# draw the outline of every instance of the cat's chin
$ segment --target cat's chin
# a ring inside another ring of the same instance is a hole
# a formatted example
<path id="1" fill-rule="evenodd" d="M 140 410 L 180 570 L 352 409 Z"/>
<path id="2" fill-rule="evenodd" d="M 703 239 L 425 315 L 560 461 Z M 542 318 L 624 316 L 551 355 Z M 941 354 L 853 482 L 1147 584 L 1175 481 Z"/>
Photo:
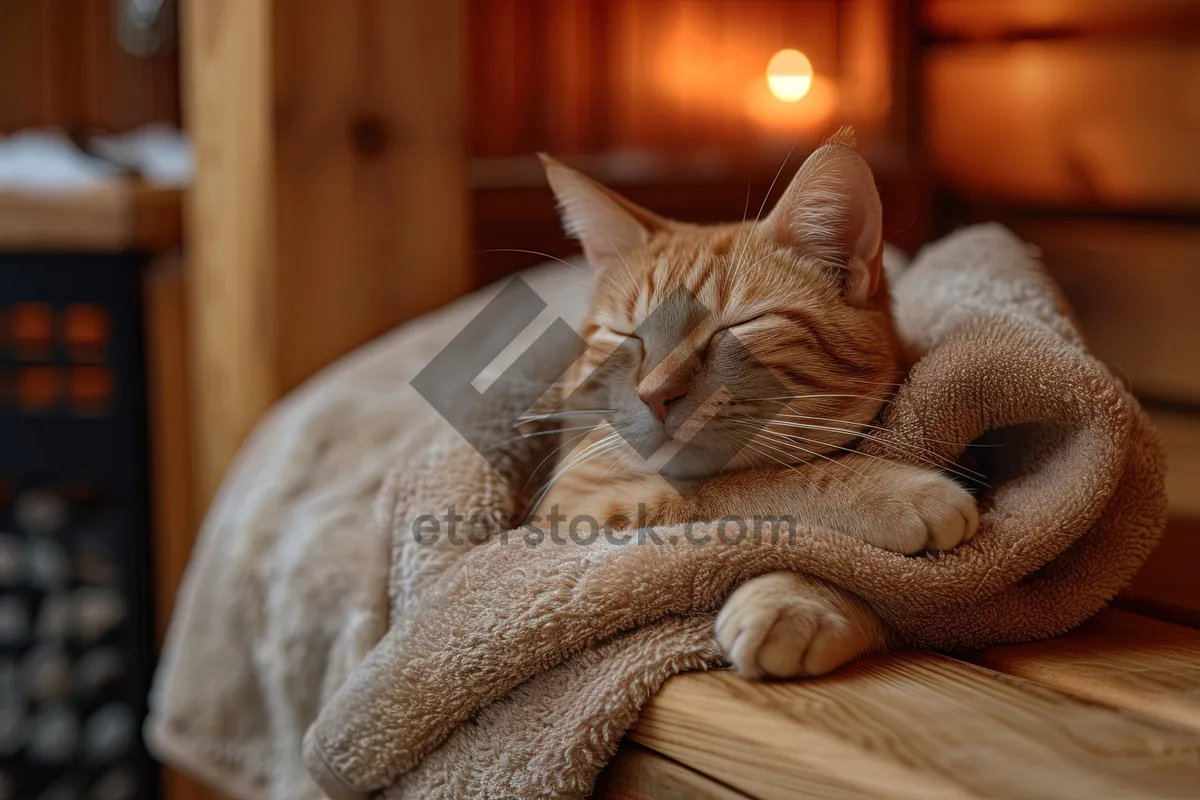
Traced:
<path id="1" fill-rule="evenodd" d="M 680 450 L 663 463 L 656 465 L 656 472 L 668 480 L 687 480 L 691 481 L 706 479 L 728 470 L 730 467 L 728 454 L 711 452 L 689 448 Z"/>
<path id="2" fill-rule="evenodd" d="M 735 472 L 776 465 L 779 461 L 766 461 L 749 453 L 739 453 L 731 458 L 727 451 L 710 452 L 706 451 L 681 451 L 674 458 L 659 466 L 656 471 L 665 478 L 676 481 L 683 480 L 693 481 L 709 479 L 720 474 Z"/>
<path id="3" fill-rule="evenodd" d="M 672 481 L 690 481 L 706 479 L 725 472 L 742 470 L 758 464 L 745 453 L 732 451 L 739 442 L 728 442 L 722 437 L 703 434 L 686 438 L 664 426 L 642 422 L 640 426 L 618 428 L 636 453 L 642 458 L 642 469 Z"/>

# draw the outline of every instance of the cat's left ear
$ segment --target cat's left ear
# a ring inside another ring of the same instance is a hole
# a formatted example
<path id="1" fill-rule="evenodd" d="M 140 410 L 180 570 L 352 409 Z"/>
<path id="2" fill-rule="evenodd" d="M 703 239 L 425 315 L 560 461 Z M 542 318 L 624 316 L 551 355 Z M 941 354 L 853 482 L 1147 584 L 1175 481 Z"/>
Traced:
<path id="1" fill-rule="evenodd" d="M 568 235 L 579 240 L 589 263 L 599 268 L 607 262 L 621 259 L 647 243 L 652 233 L 670 226 L 671 222 L 641 207 L 612 190 L 543 153 L 538 153 L 549 183 L 557 199 L 564 227 Z"/>
<path id="2" fill-rule="evenodd" d="M 844 289 L 847 302 L 858 307 L 869 307 L 881 283 L 883 243 L 881 203 L 872 172 L 865 161 L 853 148 L 853 132 L 846 130 L 818 149 L 806 160 L 763 225 L 777 241 L 834 262 L 846 270 Z"/>

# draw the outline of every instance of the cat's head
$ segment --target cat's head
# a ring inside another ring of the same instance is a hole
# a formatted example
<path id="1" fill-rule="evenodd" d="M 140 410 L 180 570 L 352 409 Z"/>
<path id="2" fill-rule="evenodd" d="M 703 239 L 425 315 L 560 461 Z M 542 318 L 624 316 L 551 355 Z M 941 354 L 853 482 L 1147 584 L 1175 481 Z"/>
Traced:
<path id="1" fill-rule="evenodd" d="M 762 220 L 703 227 L 664 219 L 547 156 L 542 158 L 568 233 L 579 240 L 597 279 L 591 310 L 582 333 L 590 348 L 567 379 L 577 408 L 595 409 L 643 455 L 659 452 L 658 470 L 675 477 L 701 477 L 725 470 L 822 460 L 853 444 L 890 395 L 899 372 L 899 356 L 882 268 L 882 208 L 870 168 L 851 145 L 851 135 L 841 134 L 807 158 L 770 214 Z"/>

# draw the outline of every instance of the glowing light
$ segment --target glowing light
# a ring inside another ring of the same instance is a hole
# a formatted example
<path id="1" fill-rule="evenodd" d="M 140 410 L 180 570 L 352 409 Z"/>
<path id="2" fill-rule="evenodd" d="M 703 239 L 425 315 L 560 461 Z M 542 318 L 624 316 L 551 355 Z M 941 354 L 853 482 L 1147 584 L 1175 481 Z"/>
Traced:
<path id="1" fill-rule="evenodd" d="M 801 52 L 794 49 L 785 49 L 774 54 L 768 65 L 766 73 L 769 90 L 777 98 L 785 102 L 797 102 L 809 93 L 813 82 L 813 70 L 810 60 Z"/>
<path id="2" fill-rule="evenodd" d="M 760 75 L 748 84 L 744 93 L 744 109 L 748 117 L 763 136 L 769 139 L 794 143 L 798 137 L 819 137 L 828 135 L 830 123 L 839 116 L 840 93 L 838 88 L 831 80 L 820 74 L 814 75 L 809 93 L 800 102 L 783 102 L 773 94 L 764 75 Z"/>

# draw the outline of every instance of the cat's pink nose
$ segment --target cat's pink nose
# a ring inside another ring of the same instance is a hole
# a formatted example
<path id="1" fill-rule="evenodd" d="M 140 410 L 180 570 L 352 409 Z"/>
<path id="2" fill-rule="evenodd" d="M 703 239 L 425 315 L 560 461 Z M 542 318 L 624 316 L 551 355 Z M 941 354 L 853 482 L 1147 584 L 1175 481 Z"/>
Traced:
<path id="1" fill-rule="evenodd" d="M 647 392 L 639 392 L 640 399 L 649 407 L 656 418 L 661 422 L 665 422 L 669 413 L 669 404 L 682 398 L 686 394 L 686 390 L 675 386 L 666 385 Z"/>

